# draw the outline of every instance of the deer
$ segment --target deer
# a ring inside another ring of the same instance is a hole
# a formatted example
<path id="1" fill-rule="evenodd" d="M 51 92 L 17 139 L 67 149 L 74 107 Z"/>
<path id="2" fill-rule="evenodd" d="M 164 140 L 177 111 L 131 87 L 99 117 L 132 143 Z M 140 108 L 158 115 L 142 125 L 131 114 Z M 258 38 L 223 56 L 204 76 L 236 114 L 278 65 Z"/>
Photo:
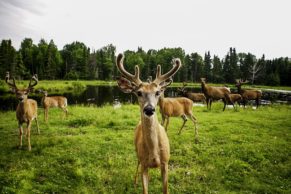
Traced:
<path id="1" fill-rule="evenodd" d="M 206 84 L 206 80 L 205 78 L 201 78 L 201 87 L 204 94 L 206 98 L 207 108 L 207 109 L 211 110 L 211 105 L 213 100 L 218 100 L 222 99 L 222 100 L 224 104 L 223 110 L 224 112 L 227 102 L 230 102 L 233 106 L 234 108 L 234 105 L 231 100 L 229 96 L 230 92 L 231 93 L 229 88 L 225 87 L 218 87 L 210 86 Z"/>
<path id="2" fill-rule="evenodd" d="M 162 116 L 162 123 L 160 123 L 164 126 L 166 120 L 165 130 L 167 131 L 168 126 L 170 118 L 171 117 L 181 117 L 184 121 L 178 133 L 180 135 L 182 130 L 184 126 L 187 121 L 187 116 L 191 119 L 194 125 L 195 129 L 195 141 L 198 142 L 198 132 L 196 123 L 197 121 L 196 117 L 192 114 L 193 101 L 189 99 L 184 97 L 172 98 L 165 98 L 163 94 L 162 94 L 160 98 L 158 103 L 160 108 L 160 112 Z"/>
<path id="3" fill-rule="evenodd" d="M 156 77 L 154 81 L 142 82 L 140 79 L 140 72 L 138 64 L 135 67 L 135 73 L 134 75 L 125 70 L 123 63 L 124 58 L 123 54 L 118 54 L 116 62 L 117 68 L 122 75 L 117 79 L 118 87 L 125 93 L 132 93 L 136 95 L 140 109 L 140 120 L 135 129 L 134 142 L 138 160 L 137 169 L 135 177 L 135 183 L 137 182 L 137 178 L 139 166 L 141 166 L 141 175 L 143 190 L 144 194 L 148 194 L 148 185 L 149 181 L 148 172 L 149 168 L 160 168 L 161 172 L 163 189 L 164 194 L 168 194 L 168 164 L 170 156 L 170 147 L 167 134 L 163 126 L 159 123 L 156 112 L 156 108 L 160 97 L 167 87 L 172 83 L 171 78 L 181 67 L 181 63 L 180 59 L 174 59 L 174 64 L 170 71 L 164 74 L 161 74 L 161 67 L 159 64 L 157 67 Z"/>
<path id="4" fill-rule="evenodd" d="M 232 103 L 235 104 L 236 102 L 240 105 L 241 100 L 242 102 L 242 96 L 239 94 L 235 94 L 231 93 L 230 95 L 229 93 L 229 97 L 231 101 L 228 103 Z"/>
<path id="5" fill-rule="evenodd" d="M 194 102 L 202 102 L 202 103 L 206 102 L 206 98 L 204 94 L 202 93 L 195 93 L 186 91 L 185 88 L 188 85 L 184 82 L 183 81 L 183 86 L 180 88 L 178 88 L 178 94 L 182 96 L 190 99 Z"/>
<path id="6" fill-rule="evenodd" d="M 48 120 L 48 112 L 49 108 L 58 107 L 63 110 L 66 116 L 67 116 L 68 112 L 67 105 L 67 98 L 62 96 L 52 96 L 48 97 L 48 92 L 43 90 L 38 90 L 42 93 L 43 93 L 42 103 L 44 108 L 44 119 L 46 123 Z"/>
<path id="7" fill-rule="evenodd" d="M 237 88 L 238 92 L 242 97 L 242 102 L 244 106 L 245 109 L 246 102 L 249 100 L 255 100 L 256 102 L 256 108 L 258 108 L 258 106 L 259 106 L 262 95 L 262 91 L 260 90 L 243 89 L 241 89 L 241 86 L 246 83 L 248 83 L 248 81 L 244 81 L 237 79 L 236 81 L 236 85 L 235 85 Z"/>
<path id="8" fill-rule="evenodd" d="M 22 147 L 22 139 L 23 129 L 22 127 L 23 123 L 27 123 L 27 130 L 26 128 L 25 133 L 27 136 L 28 146 L 28 150 L 31 151 L 30 135 L 31 129 L 32 121 L 35 120 L 37 126 L 37 130 L 38 134 L 40 134 L 38 122 L 37 117 L 37 103 L 36 101 L 32 99 L 28 99 L 28 94 L 32 92 L 34 90 L 34 86 L 36 86 L 38 82 L 37 74 L 33 75 L 31 79 L 27 88 L 23 89 L 18 89 L 16 85 L 14 77 L 12 78 L 13 82 L 10 81 L 10 77 L 9 72 L 8 73 L 7 71 L 5 80 L 11 89 L 11 90 L 16 96 L 16 97 L 19 101 L 19 102 L 16 109 L 16 117 L 18 121 L 19 135 L 19 149 L 23 148 Z"/>

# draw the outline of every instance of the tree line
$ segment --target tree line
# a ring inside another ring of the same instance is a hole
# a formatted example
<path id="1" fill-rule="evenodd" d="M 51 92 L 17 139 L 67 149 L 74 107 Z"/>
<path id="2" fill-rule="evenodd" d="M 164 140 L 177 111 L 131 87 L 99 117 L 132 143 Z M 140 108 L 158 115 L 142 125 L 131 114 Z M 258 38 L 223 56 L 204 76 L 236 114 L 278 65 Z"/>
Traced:
<path id="1" fill-rule="evenodd" d="M 281 57 L 273 59 L 265 59 L 265 55 L 258 57 L 250 53 L 237 53 L 236 48 L 230 48 L 227 52 L 224 58 L 220 58 L 216 55 L 211 55 L 210 50 L 202 56 L 196 52 L 188 54 L 181 48 L 163 48 L 158 50 L 152 49 L 145 51 L 140 47 L 135 51 L 128 50 L 124 52 L 125 56 L 125 62 L 126 67 L 129 71 L 134 72 L 134 66 L 138 64 L 140 67 L 142 79 L 146 80 L 149 76 L 155 77 L 156 65 L 160 64 L 165 72 L 171 68 L 173 58 L 180 58 L 183 65 L 181 69 L 174 78 L 174 81 L 183 82 L 199 82 L 201 77 L 205 77 L 208 82 L 217 83 L 234 83 L 236 79 L 249 80 L 252 84 L 273 85 L 282 85 L 291 86 L 291 60 L 287 57 Z M 12 45 L 12 41 L 3 39 L 0 46 L 0 75 L 5 76 L 5 72 L 10 71 L 12 75 L 18 79 L 28 79 L 33 74 L 37 73 L 40 79 L 52 80 L 57 79 L 77 80 L 78 79 L 91 80 L 95 79 L 102 80 L 112 80 L 119 75 L 115 66 L 116 52 L 116 47 L 110 44 L 97 50 L 92 50 L 83 43 L 77 41 L 66 45 L 59 51 L 53 40 L 48 41 L 41 39 L 38 44 L 33 43 L 32 38 L 25 38 L 21 43 L 20 47 L 17 51 Z"/>

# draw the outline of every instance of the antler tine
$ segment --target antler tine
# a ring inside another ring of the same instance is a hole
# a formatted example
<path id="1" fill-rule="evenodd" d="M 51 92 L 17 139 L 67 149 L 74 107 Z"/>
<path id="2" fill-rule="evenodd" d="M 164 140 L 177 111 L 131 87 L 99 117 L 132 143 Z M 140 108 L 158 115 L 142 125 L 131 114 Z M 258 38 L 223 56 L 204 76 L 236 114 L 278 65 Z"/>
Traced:
<path id="1" fill-rule="evenodd" d="M 174 64 L 171 70 L 166 73 L 162 75 L 161 74 L 161 66 L 159 65 L 157 66 L 157 70 L 156 77 L 154 81 L 155 83 L 159 85 L 162 82 L 169 79 L 170 78 L 178 71 L 181 66 L 181 62 L 179 58 L 177 58 L 174 60 Z"/>
<path id="2" fill-rule="evenodd" d="M 135 74 L 133 75 L 127 71 L 125 69 L 123 63 L 124 56 L 123 54 L 119 54 L 117 57 L 117 61 L 116 64 L 119 71 L 124 77 L 128 79 L 133 83 L 136 85 L 140 85 L 142 82 L 139 77 L 140 73 L 139 67 L 137 64 L 135 67 Z"/>
<path id="3" fill-rule="evenodd" d="M 31 88 L 38 84 L 38 78 L 37 74 L 34 74 L 31 79 L 29 84 L 28 88 Z M 36 81 L 32 84 L 32 80 Z"/>
<path id="4" fill-rule="evenodd" d="M 6 75 L 5 80 L 7 84 L 13 88 L 17 88 L 14 77 L 12 78 L 13 82 L 14 83 L 11 83 L 9 82 L 10 78 L 10 73 L 8 72 L 6 72 Z"/>

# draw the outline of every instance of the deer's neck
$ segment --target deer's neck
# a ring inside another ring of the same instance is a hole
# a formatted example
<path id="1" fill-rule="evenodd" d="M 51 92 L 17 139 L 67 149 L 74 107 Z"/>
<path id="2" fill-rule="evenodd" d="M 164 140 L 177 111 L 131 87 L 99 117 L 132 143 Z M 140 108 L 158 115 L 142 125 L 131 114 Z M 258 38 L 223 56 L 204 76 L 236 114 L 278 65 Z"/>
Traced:
<path id="1" fill-rule="evenodd" d="M 141 120 L 143 136 L 143 140 L 144 140 L 146 148 L 147 148 L 149 156 L 149 165 L 152 166 L 157 166 L 160 164 L 159 153 L 160 152 L 159 147 L 159 140 L 158 135 L 160 134 L 158 133 L 159 127 L 159 123 L 156 114 L 152 115 L 154 116 L 148 117 L 144 116 L 142 112 Z"/>

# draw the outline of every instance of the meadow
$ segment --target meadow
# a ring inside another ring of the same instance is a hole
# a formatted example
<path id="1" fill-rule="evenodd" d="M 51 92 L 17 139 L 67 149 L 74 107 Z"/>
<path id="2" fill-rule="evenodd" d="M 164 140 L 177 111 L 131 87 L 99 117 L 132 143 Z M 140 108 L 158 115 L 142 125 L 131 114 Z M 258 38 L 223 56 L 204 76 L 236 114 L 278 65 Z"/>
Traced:
<path id="1" fill-rule="evenodd" d="M 137 159 L 133 143 L 134 129 L 140 117 L 139 106 L 127 104 L 116 110 L 110 105 L 99 107 L 69 106 L 69 114 L 67 118 L 63 118 L 62 111 L 58 109 L 51 109 L 49 113 L 49 123 L 44 123 L 43 109 L 39 108 L 40 135 L 37 135 L 35 123 L 33 123 L 31 139 L 32 151 L 27 151 L 27 143 L 25 137 L 22 150 L 17 148 L 18 140 L 18 132 L 15 111 L 0 112 L 0 193 L 142 193 L 140 177 L 136 189 L 134 185 L 134 174 L 136 169 Z M 182 124 L 182 118 L 171 118 L 168 133 L 171 150 L 171 156 L 169 164 L 169 185 L 170 193 L 291 193 L 291 187 L 291 106 L 285 105 L 274 105 L 260 107 L 256 110 L 250 108 L 236 110 L 228 108 L 222 113 L 222 103 L 213 103 L 212 111 L 207 111 L 205 107 L 193 107 L 193 111 L 199 122 L 199 144 L 194 144 L 194 128 L 192 122 L 188 121 L 181 135 L 177 135 L 179 129 Z M 161 193 L 162 187 L 159 169 L 150 169 L 149 193 Z"/>

